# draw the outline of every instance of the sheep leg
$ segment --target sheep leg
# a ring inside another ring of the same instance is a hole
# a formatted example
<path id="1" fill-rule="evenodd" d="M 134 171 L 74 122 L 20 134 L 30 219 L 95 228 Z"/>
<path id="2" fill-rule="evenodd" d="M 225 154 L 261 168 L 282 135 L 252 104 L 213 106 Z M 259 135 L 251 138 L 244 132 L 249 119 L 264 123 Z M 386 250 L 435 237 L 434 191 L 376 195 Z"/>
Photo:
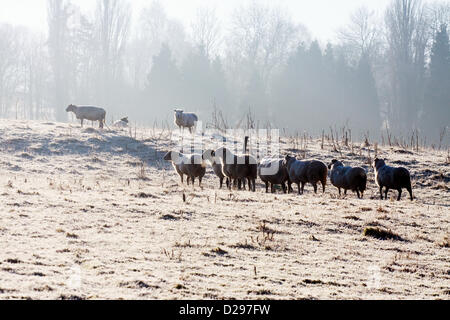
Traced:
<path id="1" fill-rule="evenodd" d="M 397 201 L 400 201 L 401 200 L 402 190 L 400 187 L 398 190 L 398 196 Z"/>
<path id="2" fill-rule="evenodd" d="M 81 128 L 83 128 L 84 119 L 81 119 Z"/>
<path id="3" fill-rule="evenodd" d="M 181 182 L 181 184 L 184 184 L 184 181 L 183 176 L 184 175 L 180 174 Z"/>
<path id="4" fill-rule="evenodd" d="M 407 189 L 408 193 L 409 191 L 410 196 L 410 200 L 413 201 L 413 197 L 412 190 L 411 186 L 408 186 Z"/>
<path id="5" fill-rule="evenodd" d="M 389 199 L 388 198 L 388 195 L 387 197 L 389 190 L 389 189 L 387 186 L 385 189 L 385 200 Z"/>
<path id="6" fill-rule="evenodd" d="M 285 195 L 287 192 L 287 188 L 285 183 L 284 182 L 281 184 L 283 192 Z"/>
<path id="7" fill-rule="evenodd" d="M 268 193 L 269 183 L 267 182 L 265 182 L 266 188 L 266 193 Z"/>
<path id="8" fill-rule="evenodd" d="M 199 185 L 201 188 L 202 181 L 202 177 L 199 177 Z"/>
<path id="9" fill-rule="evenodd" d="M 381 185 L 379 189 L 380 190 L 381 200 L 383 200 L 383 189 L 382 191 L 383 187 Z"/>
<path id="10" fill-rule="evenodd" d="M 305 183 L 303 182 L 300 184 L 302 185 L 301 188 L 301 194 L 305 193 L 304 192 Z"/>
<path id="11" fill-rule="evenodd" d="M 318 188 L 317 183 L 313 183 L 314 191 L 316 195 L 317 193 Z"/>
<path id="12" fill-rule="evenodd" d="M 252 179 L 252 191 L 255 192 L 256 192 L 256 179 Z"/>
<path id="13" fill-rule="evenodd" d="M 361 199 L 359 190 L 357 189 L 356 191 L 358 199 Z"/>
<path id="14" fill-rule="evenodd" d="M 345 189 L 344 190 L 344 195 L 347 196 L 347 191 L 349 190 Z"/>
<path id="15" fill-rule="evenodd" d="M 341 188 L 338 188 L 339 192 L 339 196 L 341 196 Z"/>
<path id="16" fill-rule="evenodd" d="M 227 176 L 226 181 L 227 189 L 230 189 L 230 184 L 231 186 L 230 180 Z"/>
<path id="17" fill-rule="evenodd" d="M 192 176 L 191 179 L 191 181 L 194 189 L 195 186 L 195 177 Z"/>
<path id="18" fill-rule="evenodd" d="M 300 183 L 296 184 L 298 185 L 298 194 L 301 195 L 302 193 L 301 192 L 301 188 Z"/>
<path id="19" fill-rule="evenodd" d="M 274 184 L 271 184 L 271 193 L 275 193 L 275 189 Z"/>
<path id="20" fill-rule="evenodd" d="M 223 182 L 224 178 L 220 178 L 220 188 L 221 190 L 223 186 Z"/>

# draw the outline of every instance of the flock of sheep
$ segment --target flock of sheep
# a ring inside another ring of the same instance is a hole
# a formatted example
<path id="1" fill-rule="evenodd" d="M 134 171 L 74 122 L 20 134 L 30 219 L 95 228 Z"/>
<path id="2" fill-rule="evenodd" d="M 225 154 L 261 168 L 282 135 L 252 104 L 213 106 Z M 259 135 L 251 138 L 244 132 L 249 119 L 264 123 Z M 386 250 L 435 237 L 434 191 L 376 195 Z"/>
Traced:
<path id="1" fill-rule="evenodd" d="M 298 194 L 303 194 L 306 183 L 312 184 L 315 193 L 317 193 L 319 181 L 322 186 L 323 192 L 325 192 L 329 169 L 331 184 L 338 188 L 340 195 L 343 188 L 345 195 L 349 189 L 357 193 L 358 198 L 362 198 L 367 184 L 367 174 L 363 168 L 344 166 L 342 162 L 334 160 L 327 166 L 323 162 L 315 160 L 303 161 L 289 155 L 284 158 L 264 158 L 258 163 L 254 157 L 246 152 L 249 137 L 245 137 L 244 154 L 236 154 L 224 147 L 215 150 L 207 150 L 200 154 L 192 154 L 188 155 L 173 151 L 169 152 L 164 156 L 164 160 L 172 162 L 174 168 L 181 178 L 182 184 L 184 175 L 187 175 L 187 183 L 192 182 L 193 186 L 197 177 L 200 187 L 206 171 L 206 163 L 210 164 L 215 174 L 219 179 L 221 189 L 225 179 L 228 188 L 236 187 L 240 190 L 247 182 L 250 190 L 256 192 L 256 180 L 258 176 L 265 184 L 267 194 L 270 187 L 273 194 L 277 185 L 281 185 L 284 193 L 293 192 L 292 184 L 298 185 Z M 409 193 L 412 202 L 413 198 L 410 174 L 408 170 L 402 167 L 398 168 L 387 166 L 385 161 L 377 158 L 372 164 L 375 171 L 375 179 L 380 191 L 381 199 L 383 199 L 383 187 L 385 200 L 390 189 L 398 191 L 398 202 L 401 198 L 402 189 L 406 188 Z M 199 118 L 194 113 L 185 113 L 181 110 L 175 110 L 175 124 L 180 128 L 188 128 L 191 132 Z"/>
<path id="2" fill-rule="evenodd" d="M 303 194 L 306 183 L 311 183 L 316 194 L 320 181 L 324 193 L 327 184 L 328 170 L 330 170 L 330 182 L 338 189 L 340 195 L 343 188 L 345 194 L 350 190 L 357 193 L 358 198 L 362 198 L 367 184 L 367 174 L 363 168 L 344 166 L 342 162 L 334 160 L 327 166 L 323 162 L 315 160 L 303 161 L 289 155 L 283 158 L 264 158 L 258 163 L 254 157 L 246 152 L 249 137 L 245 137 L 244 154 L 236 154 L 224 147 L 215 150 L 207 150 L 200 154 L 184 154 L 173 151 L 169 152 L 164 156 L 164 160 L 172 162 L 174 168 L 184 184 L 184 176 L 187 176 L 187 184 L 192 183 L 198 178 L 200 187 L 205 174 L 207 163 L 211 165 L 215 174 L 219 179 L 221 189 L 225 180 L 228 188 L 236 187 L 240 190 L 246 188 L 246 182 L 251 191 L 256 192 L 256 180 L 258 176 L 265 183 L 266 191 L 274 193 L 276 185 L 280 185 L 284 193 L 292 193 L 292 183 L 297 185 L 299 194 Z M 387 166 L 385 161 L 377 158 L 373 163 L 375 174 L 375 181 L 379 188 L 381 199 L 383 199 L 383 187 L 385 200 L 390 189 L 398 191 L 398 202 L 401 198 L 402 189 L 406 188 L 409 193 L 412 202 L 413 198 L 410 174 L 408 170 L 402 167 L 398 168 Z M 101 108 L 89 106 L 78 106 L 70 105 L 65 111 L 73 112 L 83 125 L 83 120 L 99 121 L 101 129 L 105 125 L 106 111 Z M 193 113 L 186 113 L 182 110 L 176 109 L 174 122 L 181 129 L 188 128 L 191 133 L 199 118 Z M 115 127 L 126 127 L 129 119 L 125 118 L 114 123 Z"/>

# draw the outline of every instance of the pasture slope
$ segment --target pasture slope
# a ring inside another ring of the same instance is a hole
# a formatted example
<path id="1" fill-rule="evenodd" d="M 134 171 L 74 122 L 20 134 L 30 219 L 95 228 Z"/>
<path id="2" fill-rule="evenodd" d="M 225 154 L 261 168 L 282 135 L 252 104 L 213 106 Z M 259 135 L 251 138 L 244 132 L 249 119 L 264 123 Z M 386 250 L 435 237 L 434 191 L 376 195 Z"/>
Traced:
<path id="1" fill-rule="evenodd" d="M 314 195 L 310 184 L 303 195 L 266 194 L 259 179 L 256 193 L 218 190 L 218 181 L 209 167 L 203 189 L 181 186 L 170 164 L 161 161 L 164 152 L 170 149 L 169 133 L 151 129 L 136 129 L 137 140 L 130 137 L 130 131 L 101 131 L 70 124 L 0 120 L 0 299 L 323 299 L 450 299 L 450 251 L 449 247 L 450 167 L 447 151 L 422 150 L 415 152 L 380 146 L 378 155 L 388 159 L 388 164 L 408 166 L 412 175 L 415 201 L 409 201 L 404 191 L 402 202 L 395 202 L 396 192 L 390 192 L 390 200 L 380 201 L 370 168 L 368 189 L 363 200 L 358 200 L 354 194 L 339 198 L 337 189 L 328 185 L 325 194 Z M 335 158 L 343 159 L 347 164 L 367 166 L 366 150 L 353 154 L 345 148 L 340 156 L 327 143 L 322 151 L 319 140 L 308 142 L 306 156 L 327 162 Z M 390 231 L 399 237 L 379 239 L 363 231 L 369 227 Z M 283 152 L 292 148 L 288 138 L 282 141 Z"/>

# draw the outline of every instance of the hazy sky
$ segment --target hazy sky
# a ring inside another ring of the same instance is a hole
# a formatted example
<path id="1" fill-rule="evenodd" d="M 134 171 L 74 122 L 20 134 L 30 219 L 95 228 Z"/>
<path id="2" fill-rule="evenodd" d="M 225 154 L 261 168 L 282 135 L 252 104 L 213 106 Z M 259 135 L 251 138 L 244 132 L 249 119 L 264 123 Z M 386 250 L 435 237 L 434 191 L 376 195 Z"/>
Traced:
<path id="1" fill-rule="evenodd" d="M 269 0 L 160 0 L 166 9 L 168 16 L 180 19 L 186 26 L 190 26 L 191 22 L 195 16 L 197 8 L 202 6 L 215 7 L 218 15 L 226 27 L 227 22 L 235 7 L 241 6 L 244 2 L 253 1 L 262 2 L 271 5 L 277 5 L 285 8 L 291 15 L 294 20 L 302 23 L 307 26 L 314 38 L 318 38 L 322 41 L 332 40 L 335 38 L 336 30 L 347 23 L 349 19 L 349 15 L 358 7 L 364 5 L 381 13 L 391 0 Z M 15 24 L 23 24 L 44 31 L 46 30 L 46 0 L 0 0 L 0 22 L 7 22 Z M 95 5 L 96 0 L 73 0 L 72 2 L 87 10 L 91 10 Z M 143 6 L 152 2 L 152 0 L 132 0 L 133 5 L 136 10 Z"/>

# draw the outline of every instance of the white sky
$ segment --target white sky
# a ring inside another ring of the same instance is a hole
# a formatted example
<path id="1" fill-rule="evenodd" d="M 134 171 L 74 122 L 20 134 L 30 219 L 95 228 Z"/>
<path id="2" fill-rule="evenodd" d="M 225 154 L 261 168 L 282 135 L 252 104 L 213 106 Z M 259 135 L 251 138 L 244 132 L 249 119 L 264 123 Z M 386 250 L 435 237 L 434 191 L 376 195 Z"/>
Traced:
<path id="1" fill-rule="evenodd" d="M 308 28 L 313 37 L 323 41 L 334 40 L 338 28 L 347 24 L 351 13 L 360 6 L 364 5 L 378 12 L 382 13 L 391 0 L 268 0 L 254 0 L 266 4 L 280 6 L 288 11 L 294 21 L 302 23 Z M 0 23 L 5 22 L 28 26 L 39 31 L 45 31 L 47 27 L 46 20 L 46 0 L 0 0 Z M 216 8 L 216 12 L 225 27 L 234 9 L 251 0 L 159 0 L 164 6 L 169 17 L 181 20 L 185 26 L 190 26 L 198 8 L 206 6 Z M 95 5 L 96 0 L 73 0 L 72 2 L 87 10 L 91 10 Z M 132 0 L 133 8 L 137 10 L 145 5 L 149 4 L 154 0 Z"/>

